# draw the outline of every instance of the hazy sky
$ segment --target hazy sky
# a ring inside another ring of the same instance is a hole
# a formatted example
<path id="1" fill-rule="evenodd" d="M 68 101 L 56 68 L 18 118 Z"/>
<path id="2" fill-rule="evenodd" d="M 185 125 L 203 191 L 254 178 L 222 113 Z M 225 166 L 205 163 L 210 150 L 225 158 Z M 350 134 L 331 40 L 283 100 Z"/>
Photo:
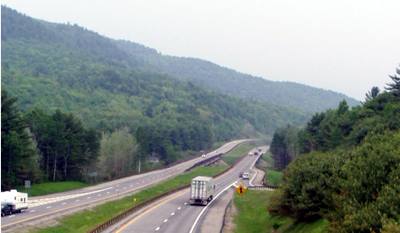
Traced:
<path id="1" fill-rule="evenodd" d="M 258 1 L 248 0 L 200 0 L 196 1 L 182 0 L 137 0 L 133 1 L 107 0 L 86 1 L 58 0 L 2 0 L 2 3 L 30 16 L 56 22 L 66 22 L 75 23 L 109 37 L 134 41 L 156 49 L 164 54 L 202 58 L 239 71 L 263 77 L 272 80 L 288 80 L 337 91 L 362 100 L 364 93 L 373 86 L 383 87 L 389 80 L 388 75 L 393 74 L 400 61 L 400 0 L 394 0 L 262 0 Z"/>

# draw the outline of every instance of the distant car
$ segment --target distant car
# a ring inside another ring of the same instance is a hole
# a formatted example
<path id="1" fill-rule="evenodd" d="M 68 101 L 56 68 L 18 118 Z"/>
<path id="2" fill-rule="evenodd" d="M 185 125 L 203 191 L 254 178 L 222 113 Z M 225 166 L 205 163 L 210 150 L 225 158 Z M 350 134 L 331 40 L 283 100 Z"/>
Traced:
<path id="1" fill-rule="evenodd" d="M 239 178 L 242 178 L 243 172 L 240 172 L 239 174 Z"/>
<path id="2" fill-rule="evenodd" d="M 201 157 L 204 158 L 206 157 L 206 154 L 202 154 Z"/>
<path id="3" fill-rule="evenodd" d="M 249 179 L 250 177 L 249 173 L 247 172 L 243 172 L 242 177 L 242 179 Z"/>
<path id="4" fill-rule="evenodd" d="M 259 148 L 258 151 L 261 152 L 262 150 L 263 149 Z"/>
<path id="5" fill-rule="evenodd" d="M 248 155 L 251 156 L 254 154 L 251 152 L 249 152 Z"/>
<path id="6" fill-rule="evenodd" d="M 256 155 L 257 157 L 258 153 L 257 150 L 256 152 L 255 150 L 254 155 Z"/>

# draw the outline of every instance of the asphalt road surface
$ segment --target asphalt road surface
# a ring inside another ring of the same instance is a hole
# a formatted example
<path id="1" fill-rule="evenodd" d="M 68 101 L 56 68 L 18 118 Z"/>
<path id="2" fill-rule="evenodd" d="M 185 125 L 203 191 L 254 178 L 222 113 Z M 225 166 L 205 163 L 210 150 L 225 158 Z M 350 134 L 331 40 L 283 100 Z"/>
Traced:
<path id="1" fill-rule="evenodd" d="M 225 144 L 216 150 L 209 153 L 205 158 L 199 157 L 176 165 L 171 167 L 142 174 L 116 180 L 77 190 L 39 197 L 31 198 L 29 208 L 25 211 L 21 213 L 7 216 L 1 218 L 1 227 L 2 231 L 6 230 L 11 232 L 14 228 L 23 227 L 25 224 L 30 225 L 43 221 L 43 219 L 51 220 L 64 214 L 74 212 L 86 207 L 95 205 L 113 199 L 130 194 L 137 191 L 166 179 L 173 177 L 183 172 L 197 162 L 222 153 L 226 153 L 245 140 L 237 140 Z"/>
<path id="2" fill-rule="evenodd" d="M 201 211 L 205 214 L 208 208 L 213 208 L 213 203 L 210 203 L 209 206 L 193 206 L 188 204 L 189 196 L 189 189 L 184 190 L 186 191 L 179 192 L 167 197 L 164 202 L 159 203 L 131 219 L 114 231 L 117 233 L 152 233 L 156 232 L 171 233 L 181 233 L 198 232 L 200 223 L 202 220 Z M 233 168 L 228 172 L 221 176 L 215 179 L 216 189 L 216 194 L 222 193 L 223 190 L 227 190 L 232 184 L 238 181 L 240 172 L 248 171 L 254 164 L 258 156 L 251 155 L 253 156 L 246 155 L 246 157 L 242 160 Z M 214 200 L 218 201 L 218 196 Z"/>

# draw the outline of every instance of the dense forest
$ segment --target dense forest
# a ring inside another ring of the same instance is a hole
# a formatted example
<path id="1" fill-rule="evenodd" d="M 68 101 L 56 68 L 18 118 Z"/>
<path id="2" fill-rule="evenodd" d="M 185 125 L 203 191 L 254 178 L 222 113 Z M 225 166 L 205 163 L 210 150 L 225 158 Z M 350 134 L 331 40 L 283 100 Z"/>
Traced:
<path id="1" fill-rule="evenodd" d="M 387 84 L 386 91 L 381 92 L 378 87 L 373 87 L 367 94 L 362 106 L 354 107 L 350 109 L 346 102 L 341 102 L 338 108 L 315 114 L 303 129 L 299 129 L 289 126 L 276 131 L 271 146 L 271 150 L 280 168 L 287 166 L 284 177 L 284 183 L 282 187 L 275 195 L 273 203 L 269 208 L 271 212 L 290 215 L 301 221 L 308 221 L 320 218 L 325 218 L 330 220 L 330 232 L 400 232 L 400 69 L 396 69 L 396 75 L 391 76 L 392 83 Z"/>

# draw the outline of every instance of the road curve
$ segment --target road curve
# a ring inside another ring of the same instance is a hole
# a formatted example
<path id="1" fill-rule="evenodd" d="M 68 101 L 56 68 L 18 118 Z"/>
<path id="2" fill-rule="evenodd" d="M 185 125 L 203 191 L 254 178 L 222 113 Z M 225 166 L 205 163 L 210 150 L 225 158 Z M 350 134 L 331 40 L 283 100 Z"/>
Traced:
<path id="1" fill-rule="evenodd" d="M 138 191 L 144 188 L 164 180 L 175 176 L 181 173 L 194 164 L 200 161 L 219 154 L 228 152 L 238 145 L 247 140 L 237 140 L 225 144 L 216 150 L 207 154 L 206 158 L 196 158 L 176 165 L 171 167 L 142 174 L 124 178 L 81 189 L 77 190 L 39 197 L 32 198 L 29 209 L 22 213 L 8 216 L 1 218 L 1 231 L 12 231 L 14 228 L 23 227 L 24 224 L 31 225 L 36 221 L 51 220 L 65 214 L 77 211 L 87 206 L 92 206 L 106 201 L 124 196 Z"/>
<path id="2" fill-rule="evenodd" d="M 119 227 L 119 229 L 112 231 L 116 233 L 151 233 L 157 232 L 170 233 L 188 233 L 193 227 L 193 232 L 197 232 L 197 228 L 193 226 L 195 222 L 201 220 L 200 214 L 205 207 L 201 206 L 194 206 L 188 205 L 189 193 L 189 189 L 185 190 L 167 197 L 165 201 L 158 203 L 142 213 L 138 215 Z M 239 179 L 238 174 L 244 171 L 248 171 L 254 163 L 258 156 L 248 156 L 248 155 L 228 172 L 215 179 L 216 187 L 216 192 L 217 194 L 231 185 Z M 208 208 L 212 208 L 212 204 Z"/>

